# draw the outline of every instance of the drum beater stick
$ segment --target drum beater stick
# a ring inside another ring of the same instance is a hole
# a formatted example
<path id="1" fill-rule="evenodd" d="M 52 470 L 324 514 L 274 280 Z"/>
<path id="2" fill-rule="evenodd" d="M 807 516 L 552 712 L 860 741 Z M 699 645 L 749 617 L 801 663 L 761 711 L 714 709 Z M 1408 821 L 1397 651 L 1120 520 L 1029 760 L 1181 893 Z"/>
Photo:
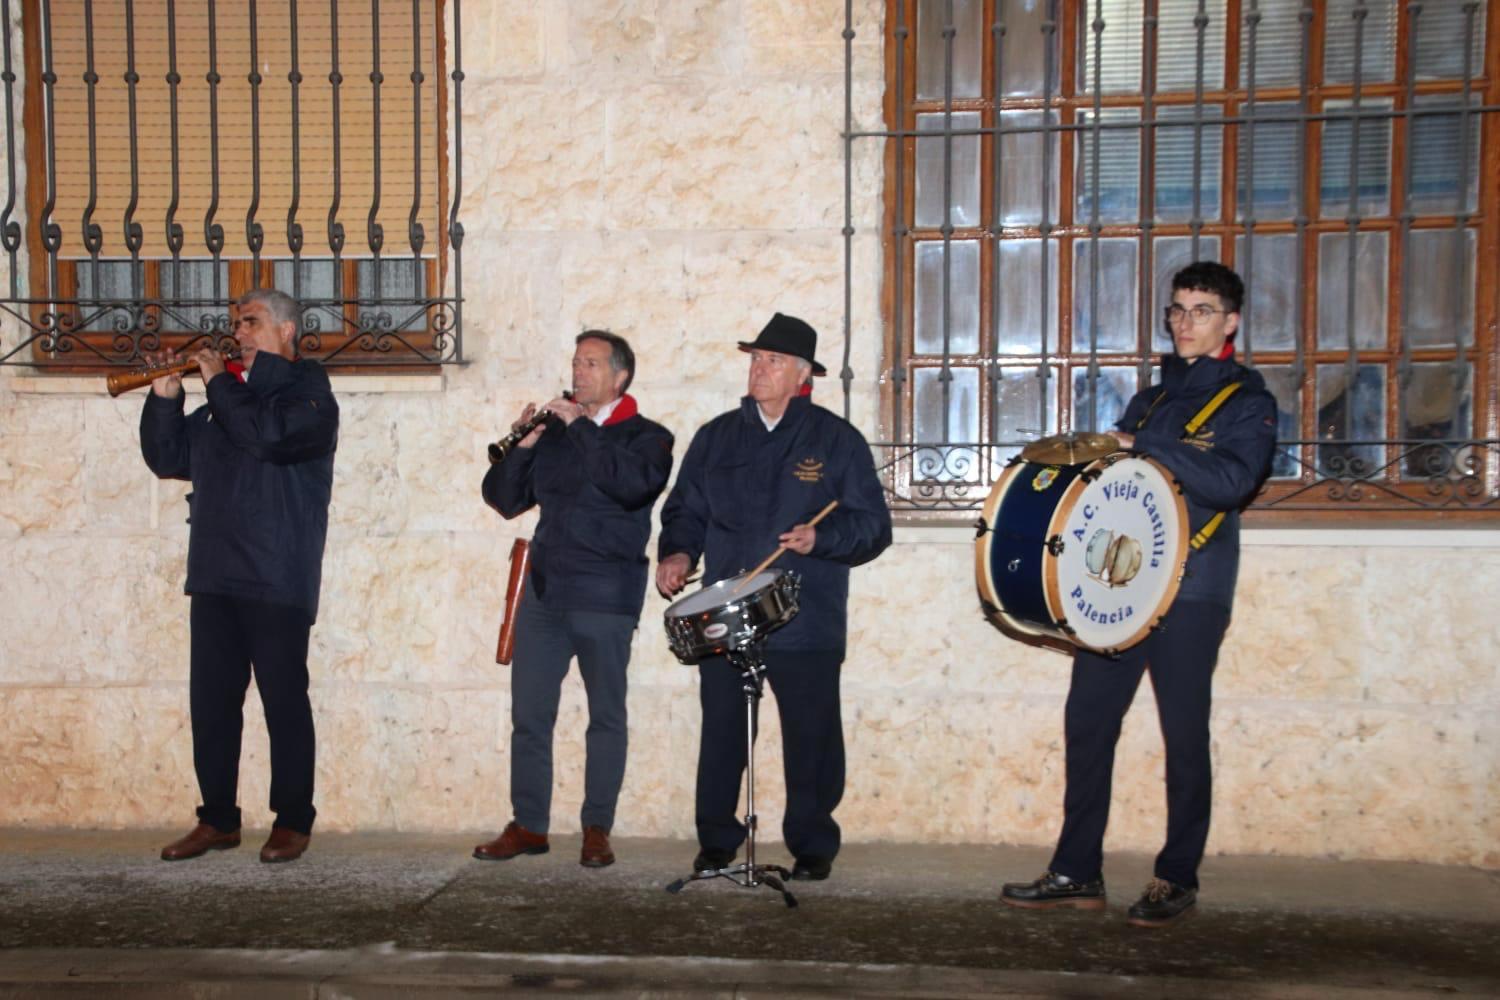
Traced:
<path id="1" fill-rule="evenodd" d="M 787 546 L 781 545 L 753 569 L 744 575 L 740 582 L 731 592 L 731 596 L 737 593 L 753 578 L 768 567 L 787 550 Z M 838 500 L 832 500 L 806 524 L 810 527 L 815 526 L 838 506 Z"/>

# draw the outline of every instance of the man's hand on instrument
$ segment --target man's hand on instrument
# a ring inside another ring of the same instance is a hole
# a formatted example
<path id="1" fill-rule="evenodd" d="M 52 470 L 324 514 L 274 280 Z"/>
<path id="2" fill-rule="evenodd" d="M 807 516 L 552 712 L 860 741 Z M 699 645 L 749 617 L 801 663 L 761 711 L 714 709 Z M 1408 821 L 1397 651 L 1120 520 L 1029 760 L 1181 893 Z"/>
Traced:
<path id="1" fill-rule="evenodd" d="M 195 357 L 199 365 L 199 371 L 205 386 L 216 377 L 226 372 L 225 359 L 220 352 L 211 347 L 204 347 L 196 352 Z"/>
<path id="2" fill-rule="evenodd" d="M 798 524 L 791 530 L 780 535 L 778 540 L 786 549 L 801 555 L 806 555 L 810 553 L 814 546 L 816 538 L 816 529 L 810 524 Z"/>
<path id="3" fill-rule="evenodd" d="M 538 423 L 536 427 L 515 445 L 519 448 L 528 449 L 534 446 L 545 431 L 545 421 Z M 511 426 L 513 432 L 519 432 L 525 424 L 532 419 L 537 411 L 536 404 L 527 404 L 520 416 Z"/>
<path id="4" fill-rule="evenodd" d="M 1128 450 L 1134 448 L 1134 435 L 1115 430 L 1106 432 L 1117 441 L 1123 449 Z"/>
<path id="5" fill-rule="evenodd" d="M 176 398 L 182 394 L 182 374 L 169 374 L 154 379 L 151 384 L 153 393 L 164 398 Z M 149 367 L 160 367 L 176 363 L 179 360 L 175 352 L 168 350 L 153 352 L 144 352 L 143 357 Z"/>
<path id="6" fill-rule="evenodd" d="M 584 408 L 579 404 L 563 396 L 559 396 L 546 404 L 546 408 L 566 425 L 570 425 L 576 419 L 585 413 Z"/>
<path id="7" fill-rule="evenodd" d="M 685 553 L 676 553 L 658 561 L 656 573 L 656 587 L 663 597 L 670 598 L 676 595 L 685 585 L 692 566 L 689 556 Z"/>

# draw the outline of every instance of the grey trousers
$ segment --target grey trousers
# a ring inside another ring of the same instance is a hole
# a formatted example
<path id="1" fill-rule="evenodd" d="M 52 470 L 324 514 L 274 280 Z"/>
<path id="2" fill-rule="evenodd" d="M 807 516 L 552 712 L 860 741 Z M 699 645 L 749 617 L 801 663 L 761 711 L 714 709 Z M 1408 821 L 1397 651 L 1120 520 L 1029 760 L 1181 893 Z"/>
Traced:
<path id="1" fill-rule="evenodd" d="M 529 587 L 517 615 L 515 648 L 512 671 L 511 800 L 515 820 L 531 832 L 546 833 L 549 829 L 553 774 L 552 743 L 562 684 L 571 660 L 576 656 L 585 688 L 590 713 L 587 730 L 584 799 L 580 816 L 582 825 L 611 829 L 624 774 L 628 742 L 626 696 L 631 637 L 637 622 L 636 616 L 598 612 L 549 610 Z"/>

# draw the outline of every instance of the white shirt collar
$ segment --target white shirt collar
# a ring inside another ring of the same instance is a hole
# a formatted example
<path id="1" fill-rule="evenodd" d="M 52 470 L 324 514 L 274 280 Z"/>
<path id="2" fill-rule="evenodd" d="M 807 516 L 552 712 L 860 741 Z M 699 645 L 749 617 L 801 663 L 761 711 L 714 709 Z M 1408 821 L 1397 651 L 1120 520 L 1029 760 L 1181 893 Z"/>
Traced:
<path id="1" fill-rule="evenodd" d="M 615 399 L 609 403 L 601 406 L 591 418 L 595 424 L 602 427 L 619 404 L 624 396 Z"/>
<path id="2" fill-rule="evenodd" d="M 774 420 L 767 416 L 764 410 L 757 404 L 756 409 L 759 416 L 768 432 L 773 431 L 785 414 L 785 412 Z"/>

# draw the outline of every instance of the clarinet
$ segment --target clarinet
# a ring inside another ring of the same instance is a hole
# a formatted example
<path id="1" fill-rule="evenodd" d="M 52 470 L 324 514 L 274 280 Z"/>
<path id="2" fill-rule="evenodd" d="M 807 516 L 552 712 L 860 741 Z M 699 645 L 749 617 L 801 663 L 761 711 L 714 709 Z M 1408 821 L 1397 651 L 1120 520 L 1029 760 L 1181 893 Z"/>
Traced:
<path id="1" fill-rule="evenodd" d="M 552 412 L 544 408 L 535 412 L 531 418 L 500 441 L 489 444 L 488 450 L 490 464 L 500 464 L 521 440 L 552 416 Z M 561 394 L 564 399 L 572 400 L 574 394 L 569 390 L 563 390 Z"/>

